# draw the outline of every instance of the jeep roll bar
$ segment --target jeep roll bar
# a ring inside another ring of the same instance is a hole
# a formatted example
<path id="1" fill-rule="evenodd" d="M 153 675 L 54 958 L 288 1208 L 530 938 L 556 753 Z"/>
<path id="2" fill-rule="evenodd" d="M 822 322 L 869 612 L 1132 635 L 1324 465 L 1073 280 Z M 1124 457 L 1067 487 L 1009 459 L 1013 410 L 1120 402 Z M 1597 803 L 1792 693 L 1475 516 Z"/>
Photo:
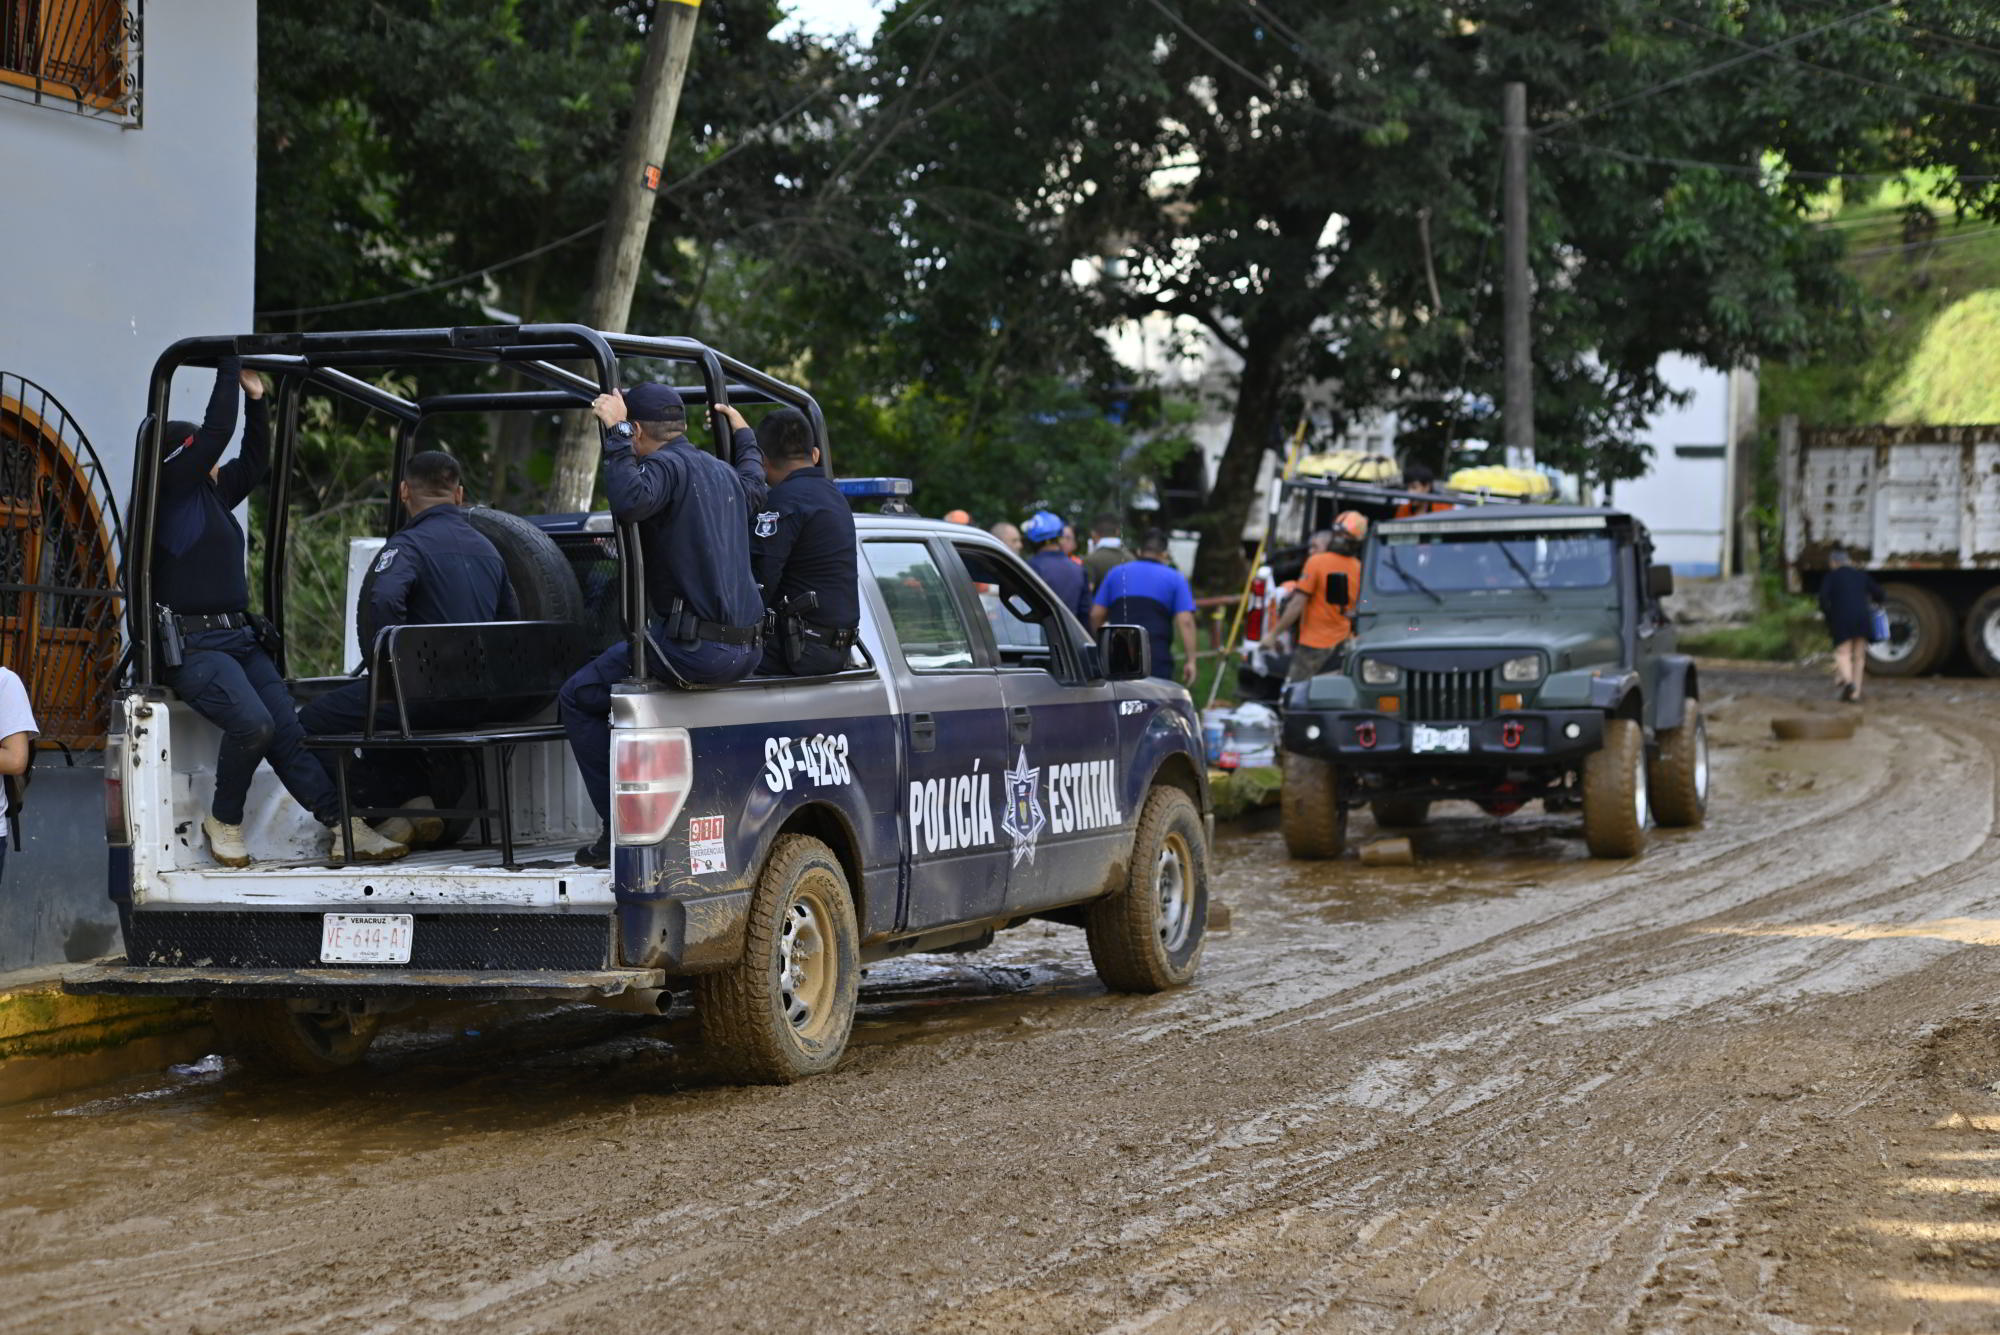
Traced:
<path id="1" fill-rule="evenodd" d="M 811 395 L 690 338 L 604 333 L 579 324 L 542 324 L 196 337 L 175 342 L 157 359 L 149 386 L 148 413 L 137 434 L 125 569 L 134 677 L 141 685 L 153 686 L 152 550 L 162 439 L 173 375 L 184 367 L 213 367 L 224 356 L 242 356 L 246 368 L 270 374 L 275 385 L 263 595 L 265 611 L 282 631 L 284 624 L 284 561 L 271 558 L 287 549 L 291 476 L 300 403 L 307 388 L 319 389 L 389 415 L 397 422 L 387 500 L 386 529 L 392 535 L 403 521 L 392 481 L 402 475 L 423 425 L 432 417 L 453 413 L 503 411 L 570 411 L 588 407 L 596 395 L 618 388 L 620 359 L 660 360 L 699 368 L 700 386 L 675 387 L 685 401 L 707 405 L 718 455 L 730 437 L 718 410 L 734 401 L 782 403 L 804 412 L 830 474 L 831 452 L 821 411 Z M 394 369 L 450 365 L 505 366 L 544 388 L 440 394 L 411 401 L 349 373 L 349 369 Z M 646 616 L 643 558 L 634 524 L 620 524 L 621 607 L 636 675 L 644 673 Z M 583 375 L 554 363 L 587 360 L 594 375 Z"/>

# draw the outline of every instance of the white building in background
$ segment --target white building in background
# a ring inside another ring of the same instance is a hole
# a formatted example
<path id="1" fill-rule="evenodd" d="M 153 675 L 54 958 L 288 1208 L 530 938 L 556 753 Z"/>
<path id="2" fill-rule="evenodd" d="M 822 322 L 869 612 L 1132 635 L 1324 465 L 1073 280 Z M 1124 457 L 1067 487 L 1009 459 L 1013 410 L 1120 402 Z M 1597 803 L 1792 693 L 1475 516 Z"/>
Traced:
<path id="1" fill-rule="evenodd" d="M 1654 450 L 1648 475 L 1614 484 L 1609 501 L 1641 518 L 1652 533 L 1659 558 L 1684 575 L 1716 575 L 1730 560 L 1725 514 L 1741 507 L 1728 490 L 1738 447 L 1751 448 L 1756 430 L 1757 384 L 1754 370 L 1715 371 L 1687 357 L 1671 356 L 1661 362 L 1661 373 L 1672 391 L 1689 396 L 1684 404 L 1671 404 L 1647 422 L 1639 437 Z M 1234 379 L 1241 360 L 1188 317 L 1156 315 L 1122 324 L 1107 336 L 1114 355 L 1140 378 L 1197 403 L 1201 412 L 1189 430 L 1204 456 L 1204 483 L 1212 483 L 1229 435 Z M 1392 407 L 1348 423 L 1338 441 L 1314 440 L 1318 448 L 1393 455 L 1401 421 Z M 1276 453 L 1264 459 L 1258 495 L 1263 496 L 1283 461 Z M 1254 540 L 1264 528 L 1261 511 L 1247 518 L 1245 536 Z M 1497 444 L 1490 452 L 1493 462 L 1502 462 Z"/>

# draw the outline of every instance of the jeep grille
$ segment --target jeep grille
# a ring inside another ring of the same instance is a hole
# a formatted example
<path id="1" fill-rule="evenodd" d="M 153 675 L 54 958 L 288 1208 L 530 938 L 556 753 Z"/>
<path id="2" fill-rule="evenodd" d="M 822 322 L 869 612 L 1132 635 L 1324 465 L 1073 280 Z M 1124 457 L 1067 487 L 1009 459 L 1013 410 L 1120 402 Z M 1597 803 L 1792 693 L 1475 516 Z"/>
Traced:
<path id="1" fill-rule="evenodd" d="M 1447 722 L 1475 721 L 1491 717 L 1496 711 L 1491 671 L 1413 671 L 1407 672 L 1407 717 L 1418 722 Z"/>

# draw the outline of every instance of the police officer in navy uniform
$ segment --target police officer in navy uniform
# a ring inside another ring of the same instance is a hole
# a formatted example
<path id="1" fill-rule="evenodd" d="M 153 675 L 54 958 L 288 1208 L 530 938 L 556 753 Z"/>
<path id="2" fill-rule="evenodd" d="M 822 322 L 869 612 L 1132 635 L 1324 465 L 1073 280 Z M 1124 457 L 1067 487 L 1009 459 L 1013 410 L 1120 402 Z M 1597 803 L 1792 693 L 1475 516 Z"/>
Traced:
<path id="1" fill-rule="evenodd" d="M 756 436 L 734 409 L 721 410 L 732 426 L 733 466 L 687 440 L 685 404 L 672 387 L 649 383 L 624 392 L 597 396 L 592 408 L 603 425 L 606 490 L 615 521 L 637 523 L 650 611 L 649 640 L 656 659 L 646 667 L 664 679 L 704 685 L 728 683 L 749 675 L 759 662 L 763 603 L 752 575 L 750 553 L 751 516 L 765 508 L 767 486 Z M 569 679 L 560 693 L 560 714 L 587 791 L 601 819 L 609 821 L 610 689 L 633 673 L 628 642 L 622 639 Z M 581 864 L 601 867 L 609 864 L 608 829 L 576 855 Z"/>
<path id="2" fill-rule="evenodd" d="M 413 455 L 398 486 L 398 498 L 409 519 L 386 543 L 375 560 L 367 605 L 356 609 L 362 653 L 371 657 L 378 634 L 393 626 L 479 623 L 519 619 L 518 603 L 499 551 L 466 517 L 461 464 L 446 451 L 432 450 Z M 428 767 L 420 754 L 399 748 L 364 751 L 362 764 L 350 767 L 351 791 L 363 806 L 430 806 Z M 360 732 L 366 721 L 370 684 L 364 675 L 306 704 L 300 719 L 309 734 Z M 381 824 L 380 833 L 403 843 L 435 841 L 443 831 L 439 818 L 395 816 Z M 458 727 L 478 721 L 483 706 L 476 704 L 430 707 L 411 720 L 416 727 Z M 392 700 L 377 703 L 377 726 L 397 726 L 399 714 Z M 333 752 L 316 752 L 331 780 L 337 763 Z"/>
<path id="3" fill-rule="evenodd" d="M 1022 534 L 1031 553 L 1028 563 L 1054 591 L 1060 601 L 1070 608 L 1083 623 L 1089 624 L 1090 594 L 1087 577 L 1082 566 L 1070 558 L 1061 546 L 1065 525 L 1061 517 L 1044 509 L 1033 514 L 1022 527 Z"/>
<path id="4" fill-rule="evenodd" d="M 338 797 L 322 766 L 307 752 L 294 701 L 249 616 L 244 532 L 232 512 L 264 481 L 269 467 L 269 425 L 262 378 L 233 356 L 222 358 L 202 425 L 170 420 L 164 428 L 157 486 L 152 586 L 159 622 L 162 679 L 194 710 L 222 730 L 210 813 L 201 820 L 213 857 L 224 866 L 245 867 L 251 861 L 242 829 L 246 796 L 257 765 L 267 759 L 287 791 L 333 832 L 333 856 L 374 862 L 402 857 L 408 849 L 382 837 L 358 819 L 340 831 Z M 239 392 L 249 396 L 242 448 L 228 464 L 218 463 L 237 426 Z"/>
<path id="5" fill-rule="evenodd" d="M 772 615 L 776 636 L 767 639 L 760 670 L 765 674 L 807 676 L 838 672 L 846 666 L 859 628 L 859 599 L 855 527 L 850 506 L 822 468 L 810 421 L 798 409 L 786 407 L 767 415 L 755 429 L 770 487 L 766 509 L 756 515 L 752 539 L 753 570 Z"/>

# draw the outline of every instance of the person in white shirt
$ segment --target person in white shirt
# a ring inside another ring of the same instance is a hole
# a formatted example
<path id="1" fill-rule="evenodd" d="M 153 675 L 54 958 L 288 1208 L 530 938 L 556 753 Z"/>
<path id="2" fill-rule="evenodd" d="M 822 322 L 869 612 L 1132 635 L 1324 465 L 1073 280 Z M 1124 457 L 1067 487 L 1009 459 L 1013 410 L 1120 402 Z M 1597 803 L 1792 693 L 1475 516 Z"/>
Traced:
<path id="1" fill-rule="evenodd" d="M 31 743 L 39 731 L 24 684 L 18 675 L 5 667 L 0 667 L 0 775 L 10 780 L 26 773 L 29 764 Z M 0 803 L 0 874 L 4 874 L 4 867 L 11 834 L 8 815 L 16 785 L 10 782 L 4 785 L 9 800 Z"/>

